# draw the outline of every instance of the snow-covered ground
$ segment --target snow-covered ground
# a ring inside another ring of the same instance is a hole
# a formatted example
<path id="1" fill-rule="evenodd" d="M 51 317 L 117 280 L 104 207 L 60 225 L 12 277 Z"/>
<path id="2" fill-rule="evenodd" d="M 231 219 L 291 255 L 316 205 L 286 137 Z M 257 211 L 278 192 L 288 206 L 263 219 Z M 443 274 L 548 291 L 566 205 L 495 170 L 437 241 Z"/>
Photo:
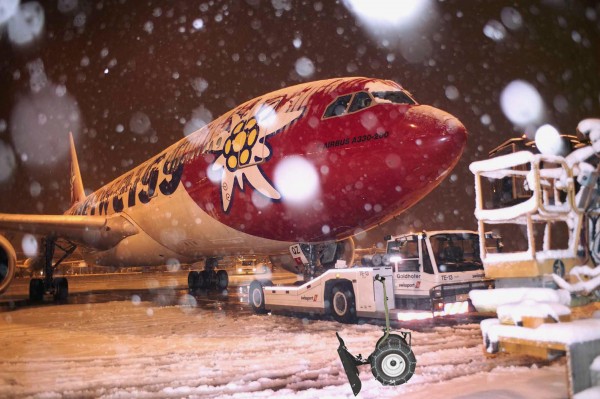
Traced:
<path id="1" fill-rule="evenodd" d="M 62 305 L 49 304 L 17 306 L 14 311 L 5 306 L 0 311 L 0 397 L 75 398 L 215 398 L 280 397 L 303 398 L 353 398 L 352 393 L 336 351 L 338 343 L 334 332 L 339 331 L 351 353 L 369 355 L 381 333 L 381 326 L 369 324 L 345 325 L 333 321 L 276 315 L 256 316 L 243 301 L 247 298 L 237 287 L 230 289 L 228 295 L 218 294 L 189 296 L 182 286 L 183 275 L 176 279 L 178 286 L 165 286 L 164 279 L 139 275 L 127 278 L 133 292 L 142 288 L 151 294 L 139 295 L 120 288 L 121 300 L 106 301 L 105 291 L 97 290 L 95 295 L 76 294 L 70 303 Z M 416 373 L 407 384 L 396 387 L 383 387 L 373 377 L 368 366 L 361 368 L 362 398 L 527 398 L 531 397 L 566 398 L 566 373 L 563 359 L 550 364 L 502 354 L 490 359 L 483 354 L 478 323 L 467 324 L 420 322 L 412 327 L 413 350 L 417 358 Z M 72 291 L 77 292 L 75 286 L 91 279 L 70 279 Z"/>

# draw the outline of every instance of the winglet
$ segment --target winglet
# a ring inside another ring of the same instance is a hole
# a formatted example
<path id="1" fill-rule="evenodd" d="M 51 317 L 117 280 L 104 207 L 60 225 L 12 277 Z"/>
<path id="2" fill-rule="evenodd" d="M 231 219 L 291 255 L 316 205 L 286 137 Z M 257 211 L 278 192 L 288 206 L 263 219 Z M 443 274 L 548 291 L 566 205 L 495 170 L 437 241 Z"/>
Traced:
<path id="1" fill-rule="evenodd" d="M 71 206 L 85 199 L 85 194 L 82 180 L 81 176 L 76 152 L 72 133 L 71 131 L 69 135 L 70 141 L 71 163 L 71 174 L 70 178 L 71 190 Z"/>

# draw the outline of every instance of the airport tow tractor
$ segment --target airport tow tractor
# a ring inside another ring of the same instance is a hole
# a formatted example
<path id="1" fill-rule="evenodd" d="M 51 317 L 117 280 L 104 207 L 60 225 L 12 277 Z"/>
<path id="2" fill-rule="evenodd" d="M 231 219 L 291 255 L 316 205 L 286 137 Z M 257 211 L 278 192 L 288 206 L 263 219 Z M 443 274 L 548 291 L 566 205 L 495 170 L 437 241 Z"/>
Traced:
<path id="1" fill-rule="evenodd" d="M 400 385 L 405 383 L 411 378 L 415 371 L 416 363 L 416 359 L 411 347 L 411 332 L 399 332 L 399 334 L 391 334 L 389 315 L 385 282 L 385 278 L 377 274 L 374 278 L 382 284 L 383 288 L 383 293 L 386 325 L 384 329 L 384 334 L 377 342 L 374 352 L 370 354 L 368 358 L 364 359 L 361 354 L 357 356 L 352 355 L 348 350 L 343 340 L 336 331 L 336 335 L 339 341 L 339 346 L 337 350 L 355 397 L 360 392 L 362 384 L 359 378 L 358 366 L 370 364 L 372 372 L 376 379 L 383 385 Z"/>

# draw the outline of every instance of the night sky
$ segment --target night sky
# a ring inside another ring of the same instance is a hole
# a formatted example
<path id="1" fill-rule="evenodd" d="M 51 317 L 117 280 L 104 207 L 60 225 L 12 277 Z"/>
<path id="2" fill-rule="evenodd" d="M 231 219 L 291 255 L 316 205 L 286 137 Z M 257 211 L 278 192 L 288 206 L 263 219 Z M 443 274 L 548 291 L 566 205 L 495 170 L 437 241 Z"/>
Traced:
<path id="1" fill-rule="evenodd" d="M 279 88 L 307 81 L 346 76 L 368 76 L 395 80 L 409 90 L 420 103 L 433 105 L 457 116 L 469 130 L 467 150 L 451 175 L 420 204 L 370 234 L 370 240 L 380 241 L 384 234 L 410 230 L 475 228 L 473 179 L 468 169 L 469 162 L 486 158 L 488 151 L 507 139 L 525 132 L 532 136 L 540 125 L 551 124 L 563 133 L 573 133 L 580 119 L 600 116 L 600 5 L 595 1 L 428 1 L 408 22 L 388 20 L 399 12 L 393 0 L 375 22 L 365 19 L 360 7 L 348 1 L 247 0 L 243 1 L 116 1 L 66 0 L 21 3 L 21 12 L 8 18 L 13 0 L 0 0 L 0 115 L 0 213 L 62 213 L 69 205 L 68 131 L 74 132 L 84 184 L 92 192 L 189 133 L 242 102 Z M 531 116 L 531 100 L 524 94 L 508 96 L 508 101 L 526 121 L 518 121 L 501 107 L 501 96 L 507 87 L 525 87 L 541 98 L 541 113 Z M 368 1 L 372 13 L 383 0 Z M 24 25 L 33 25 L 33 32 L 22 29 Z"/>

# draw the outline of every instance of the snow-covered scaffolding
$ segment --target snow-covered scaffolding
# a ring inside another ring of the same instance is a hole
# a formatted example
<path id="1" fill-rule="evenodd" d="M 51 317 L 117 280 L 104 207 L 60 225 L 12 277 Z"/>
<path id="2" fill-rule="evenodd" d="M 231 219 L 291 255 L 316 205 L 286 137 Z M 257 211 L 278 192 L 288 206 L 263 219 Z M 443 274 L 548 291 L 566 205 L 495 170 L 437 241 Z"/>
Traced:
<path id="1" fill-rule="evenodd" d="M 566 157 L 537 154 L 525 151 L 510 154 L 472 163 L 469 168 L 475 177 L 476 207 L 475 211 L 481 241 L 480 246 L 481 256 L 487 277 L 496 278 L 537 278 L 540 283 L 552 282 L 550 275 L 554 273 L 563 276 L 574 266 L 583 263 L 578 255 L 584 212 L 577 204 L 573 166 Z M 527 249 L 523 251 L 495 253 L 488 252 L 483 242 L 487 224 L 514 224 L 524 226 L 527 238 Z M 566 247 L 552 248 L 552 227 L 562 223 L 568 232 L 568 241 Z M 493 187 L 493 191 L 496 196 L 509 196 L 501 201 L 485 201 L 483 179 L 502 183 Z M 544 233 L 541 249 L 536 246 L 534 225 L 542 225 Z"/>
<path id="2" fill-rule="evenodd" d="M 598 295 L 600 284 L 600 270 L 591 266 L 600 262 L 600 166 L 590 159 L 600 154 L 600 119 L 582 121 L 577 129 L 590 139 L 590 144 L 578 148 L 565 157 L 523 151 L 472 163 L 469 168 L 475 176 L 476 207 L 475 214 L 478 221 L 481 257 L 487 277 L 495 278 L 496 290 L 470 291 L 470 297 L 476 309 L 497 312 L 497 318 L 484 320 L 481 325 L 486 350 L 491 353 L 500 352 L 519 353 L 549 359 L 566 354 L 569 397 L 577 399 L 597 397 L 600 392 L 597 375 L 600 362 L 600 318 L 572 314 L 570 306 L 583 305 Z M 522 226 L 527 238 L 527 250 L 489 254 L 484 244 L 486 225 L 504 224 Z M 569 237 L 561 239 L 562 248 L 553 248 L 552 227 L 562 223 Z M 542 225 L 544 234 L 541 246 L 537 247 L 534 226 Z M 573 295 L 587 295 L 586 300 L 574 299 Z M 533 288 L 532 285 L 547 285 L 553 288 L 539 287 Z M 492 192 L 491 201 L 483 197 Z M 593 303 L 590 309 L 597 309 Z"/>

